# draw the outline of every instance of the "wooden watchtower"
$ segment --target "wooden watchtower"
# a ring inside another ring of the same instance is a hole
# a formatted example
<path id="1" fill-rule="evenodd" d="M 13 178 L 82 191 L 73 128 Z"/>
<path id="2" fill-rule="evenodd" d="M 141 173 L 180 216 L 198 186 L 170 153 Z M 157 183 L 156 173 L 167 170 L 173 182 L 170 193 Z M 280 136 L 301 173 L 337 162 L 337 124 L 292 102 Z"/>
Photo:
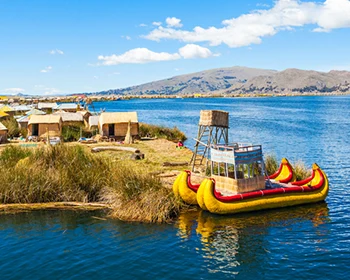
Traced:
<path id="1" fill-rule="evenodd" d="M 217 145 L 221 144 L 224 145 L 228 145 L 229 114 L 228 112 L 215 110 L 202 110 L 200 113 L 200 117 L 197 138 L 193 140 L 197 141 L 195 143 L 193 155 L 190 163 L 192 167 L 192 171 L 195 171 L 195 168 L 201 166 L 205 163 L 205 167 L 209 166 L 208 165 L 208 159 L 210 147 L 213 144 Z"/>

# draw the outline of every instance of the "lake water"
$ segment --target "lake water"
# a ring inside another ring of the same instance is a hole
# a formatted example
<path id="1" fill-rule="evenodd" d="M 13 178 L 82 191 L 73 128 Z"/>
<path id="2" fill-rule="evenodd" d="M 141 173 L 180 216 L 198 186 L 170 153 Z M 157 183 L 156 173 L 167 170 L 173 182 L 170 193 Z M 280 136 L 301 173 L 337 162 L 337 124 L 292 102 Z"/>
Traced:
<path id="1" fill-rule="evenodd" d="M 330 192 L 325 202 L 306 206 L 221 217 L 200 211 L 195 211 L 181 215 L 178 221 L 171 224 L 153 225 L 96 219 L 104 213 L 85 213 L 69 211 L 53 211 L 0 215 L 0 279 L 201 279 L 347 279 L 350 271 L 350 217 L 349 212 L 350 194 L 350 97 L 310 97 L 243 99 L 222 98 L 202 99 L 137 100 L 95 103 L 95 108 L 110 111 L 138 111 L 139 121 L 170 126 L 176 126 L 191 139 L 196 136 L 200 109 L 218 109 L 230 112 L 230 141 L 235 141 L 262 144 L 265 153 L 275 154 L 279 159 L 284 156 L 293 161 L 301 159 L 309 166 L 316 161 L 326 172 L 330 181 Z M 186 145 L 193 146 L 193 140 L 187 140 Z"/>

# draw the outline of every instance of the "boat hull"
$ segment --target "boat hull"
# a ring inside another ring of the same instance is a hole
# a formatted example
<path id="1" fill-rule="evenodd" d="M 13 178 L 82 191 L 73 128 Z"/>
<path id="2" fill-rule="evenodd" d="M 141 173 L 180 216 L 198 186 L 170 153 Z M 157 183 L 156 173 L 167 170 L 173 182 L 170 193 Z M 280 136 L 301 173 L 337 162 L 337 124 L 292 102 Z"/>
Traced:
<path id="1" fill-rule="evenodd" d="M 201 205 L 204 205 L 204 209 L 216 214 L 232 214 L 244 212 L 257 211 L 267 209 L 286 207 L 323 201 L 327 196 L 329 188 L 328 179 L 322 170 L 325 179 L 322 186 L 315 190 L 306 192 L 284 193 L 245 199 L 237 201 L 227 202 L 220 201 L 215 195 L 215 185 L 213 181 L 203 186 L 206 189 L 198 190 L 197 195 L 197 200 L 201 201 Z"/>

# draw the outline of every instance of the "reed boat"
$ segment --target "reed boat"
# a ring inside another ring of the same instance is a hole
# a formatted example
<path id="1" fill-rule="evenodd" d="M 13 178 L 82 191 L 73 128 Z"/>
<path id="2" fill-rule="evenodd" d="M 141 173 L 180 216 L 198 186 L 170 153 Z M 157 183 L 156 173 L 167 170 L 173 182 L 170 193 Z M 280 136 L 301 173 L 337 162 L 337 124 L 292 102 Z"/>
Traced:
<path id="1" fill-rule="evenodd" d="M 173 187 L 174 194 L 188 204 L 197 205 L 203 209 L 216 214 L 230 214 L 291 206 L 318 202 L 324 200 L 328 194 L 329 186 L 328 179 L 324 171 L 314 162 L 311 176 L 301 181 L 295 181 L 295 176 L 292 166 L 286 158 L 282 159 L 279 169 L 273 174 L 269 176 L 265 175 L 265 171 L 261 146 L 252 146 L 244 147 L 240 146 L 230 147 L 211 147 L 211 177 L 204 179 L 200 185 L 191 183 L 191 171 L 182 171 L 175 181 Z"/>

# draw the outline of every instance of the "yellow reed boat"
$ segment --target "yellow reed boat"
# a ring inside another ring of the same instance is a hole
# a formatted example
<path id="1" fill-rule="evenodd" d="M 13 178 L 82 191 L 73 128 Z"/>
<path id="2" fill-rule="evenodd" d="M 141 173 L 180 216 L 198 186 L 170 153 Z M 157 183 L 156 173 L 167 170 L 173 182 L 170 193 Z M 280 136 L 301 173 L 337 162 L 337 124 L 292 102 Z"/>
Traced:
<path id="1" fill-rule="evenodd" d="M 185 171 L 180 174 L 175 181 L 173 187 L 174 194 L 188 204 L 197 205 L 203 209 L 216 214 L 230 214 L 291 206 L 322 201 L 326 198 L 329 188 L 328 178 L 324 172 L 315 162 L 312 167 L 312 174 L 310 177 L 300 181 L 295 181 L 295 176 L 292 167 L 286 158 L 283 159 L 277 172 L 269 176 L 265 176 L 265 169 L 262 154 L 261 146 L 242 146 L 236 145 L 232 147 L 224 146 L 215 146 L 211 147 L 211 177 L 204 179 L 200 185 L 195 185 L 191 183 L 191 171 Z"/>

